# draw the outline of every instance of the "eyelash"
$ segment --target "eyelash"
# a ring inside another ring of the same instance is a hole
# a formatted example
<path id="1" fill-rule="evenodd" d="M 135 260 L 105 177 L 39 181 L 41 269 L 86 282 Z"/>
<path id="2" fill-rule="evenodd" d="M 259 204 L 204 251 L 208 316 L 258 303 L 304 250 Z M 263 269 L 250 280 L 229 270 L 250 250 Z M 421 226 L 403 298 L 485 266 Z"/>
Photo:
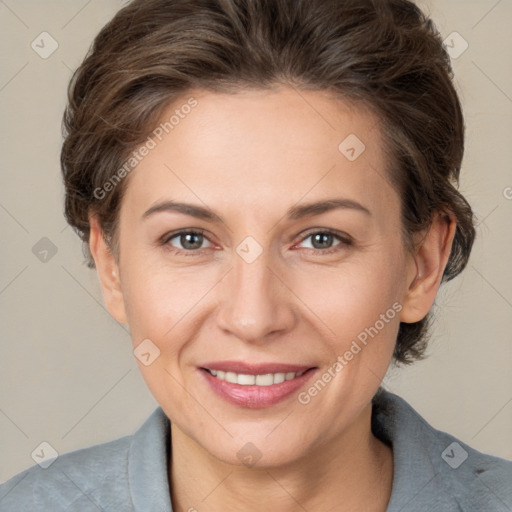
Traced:
<path id="1" fill-rule="evenodd" d="M 306 248 L 307 250 L 312 251 L 317 254 L 328 255 L 353 245 L 353 240 L 347 235 L 333 230 L 316 228 L 315 230 L 310 231 L 301 238 L 298 243 L 302 243 L 310 237 L 316 234 L 332 235 L 333 237 L 338 239 L 340 243 L 332 247 L 325 249 Z M 181 235 L 188 234 L 201 235 L 209 241 L 205 235 L 205 231 L 201 229 L 186 229 L 167 234 L 162 237 L 160 244 L 173 253 L 189 256 L 200 254 L 207 248 L 190 250 L 178 249 L 170 245 L 169 242 L 173 239 Z"/>

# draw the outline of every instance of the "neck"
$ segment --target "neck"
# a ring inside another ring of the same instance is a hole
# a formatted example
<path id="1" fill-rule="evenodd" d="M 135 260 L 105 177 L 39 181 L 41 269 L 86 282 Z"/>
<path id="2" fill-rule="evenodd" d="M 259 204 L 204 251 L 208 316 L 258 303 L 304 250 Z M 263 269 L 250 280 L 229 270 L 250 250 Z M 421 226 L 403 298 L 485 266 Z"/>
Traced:
<path id="1" fill-rule="evenodd" d="M 385 512 L 391 492 L 393 472 L 392 450 L 371 433 L 371 403 L 351 427 L 329 443 L 320 445 L 299 459 L 277 467 L 247 467 L 228 464 L 213 457 L 174 425 L 170 428 L 172 445 L 169 478 L 173 510 L 177 512 L 212 511 L 222 510 L 226 512 L 244 510 L 250 512 L 268 509 L 289 512 L 300 510 L 315 510 Z"/>

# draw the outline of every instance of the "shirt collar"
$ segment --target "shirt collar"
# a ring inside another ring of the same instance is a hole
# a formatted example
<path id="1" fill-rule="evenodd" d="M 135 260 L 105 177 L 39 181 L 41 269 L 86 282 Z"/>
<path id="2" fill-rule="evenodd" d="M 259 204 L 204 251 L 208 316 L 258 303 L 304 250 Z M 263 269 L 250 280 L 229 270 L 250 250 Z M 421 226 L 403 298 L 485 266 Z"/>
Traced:
<path id="1" fill-rule="evenodd" d="M 454 438 L 448 434 L 435 430 L 403 399 L 380 388 L 373 399 L 372 418 L 372 430 L 375 436 L 392 447 L 394 464 L 393 485 L 387 512 L 431 510 L 452 510 L 455 505 L 461 510 L 474 510 L 475 492 L 483 499 L 490 494 L 475 476 L 474 469 L 489 466 L 489 457 L 474 450 L 461 442 L 456 444 L 469 453 L 471 462 L 454 470 L 443 457 L 443 453 L 454 443 Z M 136 511 L 172 512 L 168 476 L 168 462 L 170 458 L 170 421 L 159 406 L 134 435 L 130 447 L 128 457 L 128 474 L 131 498 Z M 468 486 L 476 487 L 474 493 L 467 494 Z M 485 476 L 492 483 L 492 472 Z"/>
<path id="2" fill-rule="evenodd" d="M 128 475 L 131 498 L 136 512 L 145 512 L 149 510 L 157 512 L 172 512 L 168 476 L 168 463 L 170 451 L 170 423 L 162 409 L 158 407 L 134 435 L 130 447 L 128 457 Z"/>
<path id="3" fill-rule="evenodd" d="M 452 510 L 471 512 L 486 510 L 501 510 L 504 503 L 500 496 L 509 495 L 511 467 L 505 460 L 481 453 L 447 433 L 434 428 L 403 399 L 387 391 L 380 390 L 373 399 L 372 420 L 372 429 L 375 436 L 392 445 L 394 466 L 393 484 L 392 491 L 386 512 L 404 512 L 410 510 L 421 512 Z"/>

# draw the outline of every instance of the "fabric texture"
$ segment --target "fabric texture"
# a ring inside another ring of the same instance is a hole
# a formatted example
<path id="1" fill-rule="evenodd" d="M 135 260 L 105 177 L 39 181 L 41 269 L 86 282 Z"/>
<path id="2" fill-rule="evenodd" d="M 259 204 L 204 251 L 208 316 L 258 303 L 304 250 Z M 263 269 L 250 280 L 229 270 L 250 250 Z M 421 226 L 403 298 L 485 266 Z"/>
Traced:
<path id="1" fill-rule="evenodd" d="M 61 455 L 46 469 L 36 465 L 18 474 L 0 486 L 0 512 L 70 511 L 155 512 L 172 512 L 167 470 L 170 451 L 170 422 L 159 406 L 135 434 Z M 372 430 L 377 437 L 392 446 L 394 462 L 393 488 L 387 512 L 512 512 L 512 461 L 480 453 L 448 434 L 434 429 L 403 399 L 382 389 L 373 399 Z"/>

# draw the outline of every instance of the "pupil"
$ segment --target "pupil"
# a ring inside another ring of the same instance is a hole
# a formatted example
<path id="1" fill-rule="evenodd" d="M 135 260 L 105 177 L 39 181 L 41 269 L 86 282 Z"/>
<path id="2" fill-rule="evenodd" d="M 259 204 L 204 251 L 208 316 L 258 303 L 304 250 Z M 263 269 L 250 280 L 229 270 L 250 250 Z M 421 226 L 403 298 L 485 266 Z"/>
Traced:
<path id="1" fill-rule="evenodd" d="M 314 236 L 314 244 L 318 241 L 321 247 L 323 243 L 323 248 L 328 247 L 331 245 L 327 242 L 329 242 L 332 235 L 325 233 L 319 233 Z"/>
<path id="2" fill-rule="evenodd" d="M 199 248 L 201 244 L 201 243 L 200 239 L 201 235 L 195 234 L 185 234 L 181 236 L 181 242 L 183 246 L 190 249 L 191 248 Z M 194 237 L 199 239 L 199 241 L 193 242 Z"/>

